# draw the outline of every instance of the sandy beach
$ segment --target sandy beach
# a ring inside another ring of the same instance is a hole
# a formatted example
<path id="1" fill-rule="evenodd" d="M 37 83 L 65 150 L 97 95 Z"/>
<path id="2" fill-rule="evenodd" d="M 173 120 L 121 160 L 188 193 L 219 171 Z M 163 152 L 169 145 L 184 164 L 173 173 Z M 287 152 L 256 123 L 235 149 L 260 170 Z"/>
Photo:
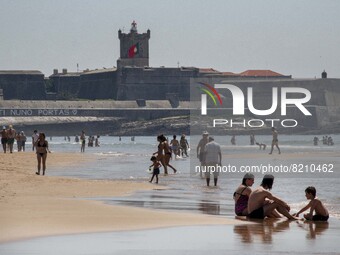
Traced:
<path id="1" fill-rule="evenodd" d="M 154 151 L 154 137 L 138 137 L 134 144 L 126 136 L 121 143 L 117 137 L 102 137 L 100 148 L 88 148 L 84 154 L 79 153 L 79 144 L 66 142 L 63 137 L 54 137 L 50 144 L 53 151 L 48 155 L 46 176 L 35 175 L 37 165 L 36 156 L 28 147 L 26 152 L 0 153 L 0 253 L 8 255 L 35 254 L 63 254 L 67 255 L 88 254 L 183 254 L 201 254 L 209 252 L 216 254 L 337 254 L 337 242 L 340 232 L 338 199 L 335 191 L 338 184 L 338 172 L 330 173 L 314 173 L 309 177 L 275 173 L 276 180 L 273 193 L 287 200 L 294 212 L 306 204 L 303 192 L 306 185 L 314 185 L 318 187 L 320 196 L 325 202 L 331 216 L 328 223 L 315 223 L 299 221 L 288 221 L 284 218 L 277 220 L 266 219 L 262 221 L 235 220 L 234 215 L 232 193 L 240 181 L 240 177 L 236 174 L 221 174 L 217 187 L 206 187 L 205 181 L 191 173 L 189 160 L 197 160 L 192 154 L 188 159 L 180 159 L 170 162 L 179 170 L 178 174 L 160 175 L 160 185 L 148 183 L 150 176 L 145 170 L 150 163 L 148 153 Z M 338 169 L 338 149 L 307 146 L 302 151 L 300 147 L 291 147 L 283 145 L 283 153 L 271 155 L 256 148 L 237 146 L 231 148 L 225 145 L 223 153 L 224 163 L 239 166 L 243 165 L 278 164 L 288 165 L 293 163 L 310 164 L 332 163 Z M 257 174 L 254 187 L 260 184 L 262 174 Z M 309 136 L 300 138 L 309 142 Z M 283 141 L 292 137 L 281 136 Z M 324 188 L 327 183 L 329 189 Z"/>
<path id="2" fill-rule="evenodd" d="M 74 164 L 79 161 L 84 162 L 93 160 L 90 155 L 84 155 L 76 153 L 54 153 L 48 154 L 47 163 L 47 176 L 35 176 L 36 166 L 36 156 L 32 151 L 23 153 L 0 153 L 0 243 L 36 237 L 69 234 L 112 231 L 119 230 L 133 230 L 177 226 L 182 226 L 216 224 L 236 224 L 240 221 L 219 217 L 195 214 L 158 211 L 140 208 L 107 205 L 101 202 L 83 199 L 84 198 L 126 196 L 139 190 L 147 190 L 165 188 L 164 186 L 158 186 L 141 182 L 94 180 L 48 176 L 48 168 L 60 168 Z"/>

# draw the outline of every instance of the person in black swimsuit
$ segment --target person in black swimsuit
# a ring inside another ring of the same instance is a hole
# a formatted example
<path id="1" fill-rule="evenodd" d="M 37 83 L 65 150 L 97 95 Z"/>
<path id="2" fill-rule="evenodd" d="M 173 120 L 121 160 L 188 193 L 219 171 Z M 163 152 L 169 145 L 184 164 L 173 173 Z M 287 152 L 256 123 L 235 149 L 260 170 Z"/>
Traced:
<path id="1" fill-rule="evenodd" d="M 164 157 L 164 162 L 166 166 L 171 168 L 171 170 L 172 168 L 175 174 L 178 171 L 169 163 L 172 156 L 171 148 L 170 147 L 167 140 L 164 135 L 163 135 L 161 139 L 163 143 Z"/>
<path id="2" fill-rule="evenodd" d="M 35 145 L 36 149 L 37 158 L 38 164 L 38 170 L 35 174 L 40 175 L 41 165 L 42 162 L 43 168 L 43 175 L 45 175 L 46 167 L 47 152 L 51 153 L 48 147 L 48 143 L 45 139 L 45 134 L 40 132 L 39 137 Z"/>
<path id="3" fill-rule="evenodd" d="M 7 145 L 7 143 L 8 137 L 6 128 L 5 125 L 0 133 L 1 135 L 1 142 L 3 149 L 4 153 L 6 153 Z"/>
<path id="4" fill-rule="evenodd" d="M 158 143 L 159 141 L 158 148 L 157 152 L 153 153 L 154 157 L 156 155 L 157 160 L 161 163 L 164 168 L 164 175 L 168 175 L 167 169 L 167 165 L 165 164 L 164 149 L 163 137 L 166 138 L 162 135 L 158 135 L 157 138 Z"/>
<path id="5" fill-rule="evenodd" d="M 153 153 L 153 155 L 157 155 L 157 160 L 160 161 L 164 168 L 164 175 L 168 175 L 168 170 L 167 172 L 168 167 L 172 168 L 175 174 L 177 171 L 173 166 L 169 164 L 169 162 L 171 158 L 172 153 L 168 143 L 167 144 L 167 140 L 163 134 L 162 134 L 158 136 L 157 135 L 157 140 L 159 143 L 157 152 Z"/>

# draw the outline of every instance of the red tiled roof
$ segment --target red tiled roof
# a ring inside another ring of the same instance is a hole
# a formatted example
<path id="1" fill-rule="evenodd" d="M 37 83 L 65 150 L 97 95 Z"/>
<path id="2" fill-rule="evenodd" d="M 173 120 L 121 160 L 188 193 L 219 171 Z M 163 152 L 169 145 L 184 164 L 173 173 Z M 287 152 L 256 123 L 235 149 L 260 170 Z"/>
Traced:
<path id="1" fill-rule="evenodd" d="M 285 76 L 281 74 L 270 70 L 248 70 L 239 74 L 240 76 L 244 76 L 261 77 L 274 77 Z"/>

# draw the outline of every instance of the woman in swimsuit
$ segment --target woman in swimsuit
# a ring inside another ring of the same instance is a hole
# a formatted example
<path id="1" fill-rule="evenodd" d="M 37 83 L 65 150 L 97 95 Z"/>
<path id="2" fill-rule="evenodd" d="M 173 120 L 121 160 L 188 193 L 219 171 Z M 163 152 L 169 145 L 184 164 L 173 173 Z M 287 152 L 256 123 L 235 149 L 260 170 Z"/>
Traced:
<path id="1" fill-rule="evenodd" d="M 164 174 L 167 175 L 168 173 L 167 168 L 168 166 L 174 170 L 174 173 L 178 172 L 177 171 L 174 167 L 169 164 L 170 159 L 172 154 L 170 147 L 164 135 L 162 134 L 157 137 L 157 141 L 159 142 L 158 149 L 159 150 L 152 155 L 158 154 L 157 155 L 157 160 L 159 160 L 162 164 L 164 168 Z"/>
<path id="2" fill-rule="evenodd" d="M 48 147 L 48 143 L 45 139 L 45 134 L 40 132 L 39 137 L 35 145 L 36 149 L 37 158 L 38 164 L 38 170 L 35 174 L 40 175 L 41 165 L 42 162 L 43 168 L 43 175 L 45 175 L 46 165 L 47 152 L 51 153 Z"/>
<path id="3" fill-rule="evenodd" d="M 164 162 L 166 166 L 172 168 L 175 174 L 178 171 L 171 165 L 169 163 L 172 156 L 172 153 L 169 145 L 167 140 L 164 136 L 163 134 L 161 138 L 163 144 L 164 154 Z"/>
<path id="4" fill-rule="evenodd" d="M 164 135 L 161 135 L 157 136 L 157 141 L 159 142 L 158 147 L 158 148 L 157 152 L 153 153 L 153 155 L 157 155 L 157 160 L 160 161 L 164 168 L 164 174 L 166 175 L 168 174 L 167 169 L 167 164 L 166 166 L 165 161 L 164 152 L 163 154 L 164 149 L 163 136 L 165 139 Z"/>
<path id="5" fill-rule="evenodd" d="M 247 173 L 243 178 L 242 183 L 236 190 L 234 193 L 233 197 L 235 201 L 235 214 L 238 216 L 244 216 L 248 215 L 248 208 L 247 210 L 249 196 L 251 192 L 251 188 L 249 188 L 253 185 L 254 181 L 254 175 L 249 173 Z"/>

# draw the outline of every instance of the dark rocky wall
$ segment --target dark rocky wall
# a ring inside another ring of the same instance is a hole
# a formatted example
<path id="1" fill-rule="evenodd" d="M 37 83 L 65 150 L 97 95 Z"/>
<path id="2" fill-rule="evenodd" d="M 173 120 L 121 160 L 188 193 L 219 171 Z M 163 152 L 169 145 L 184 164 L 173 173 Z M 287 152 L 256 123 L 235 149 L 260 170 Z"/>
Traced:
<path id="1" fill-rule="evenodd" d="M 125 67 L 119 72 L 118 85 L 119 87 L 117 96 L 117 100 L 133 100 L 137 99 L 154 100 L 167 100 L 169 94 L 177 94 L 179 100 L 189 101 L 190 97 L 190 78 L 197 77 L 198 75 L 198 69 L 194 68 L 187 69 L 177 68 L 135 68 Z"/>
<path id="2" fill-rule="evenodd" d="M 78 97 L 78 95 L 80 88 L 80 75 L 71 75 L 73 76 L 65 75 L 53 75 L 49 77 L 52 82 L 53 86 L 54 86 L 56 91 L 57 99 L 74 99 Z"/>
<path id="3" fill-rule="evenodd" d="M 78 95 L 78 98 L 85 99 L 95 100 L 96 99 L 115 99 L 117 94 L 117 86 L 116 77 L 117 71 L 111 72 L 105 72 L 93 74 L 84 74 L 80 76 L 80 87 Z"/>
<path id="4" fill-rule="evenodd" d="M 46 96 L 44 80 L 44 75 L 38 71 L 30 73 L 26 73 L 14 72 L 12 73 L 0 71 L 0 87 L 3 91 L 3 99 L 6 100 L 16 99 L 25 100 L 45 100 Z"/>

